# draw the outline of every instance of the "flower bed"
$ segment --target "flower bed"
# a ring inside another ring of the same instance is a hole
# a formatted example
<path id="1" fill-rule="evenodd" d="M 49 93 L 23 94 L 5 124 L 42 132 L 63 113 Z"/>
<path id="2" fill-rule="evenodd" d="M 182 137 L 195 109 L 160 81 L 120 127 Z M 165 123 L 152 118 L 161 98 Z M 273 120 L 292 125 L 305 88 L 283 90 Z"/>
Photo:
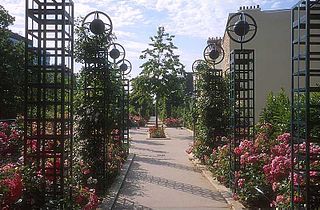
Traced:
<path id="1" fill-rule="evenodd" d="M 22 144 L 23 146 L 22 131 L 15 122 L 0 122 L 0 201 L 0 209 L 4 210 L 9 209 L 23 209 L 40 208 L 44 203 L 44 196 L 42 192 L 42 184 L 45 183 L 47 188 L 50 188 L 53 183 L 53 175 L 60 172 L 60 160 L 58 157 L 55 162 L 52 158 L 47 157 L 45 173 L 31 164 L 27 167 L 23 167 Z M 63 201 L 65 206 L 69 209 L 73 208 L 90 210 L 98 207 L 100 201 L 94 188 L 97 180 L 92 177 L 90 170 L 90 165 L 82 161 L 80 156 L 76 155 L 74 161 L 73 169 L 74 171 L 74 175 L 69 181 L 76 184 L 72 187 L 73 195 L 71 199 L 67 199 Z M 107 164 L 111 167 L 109 172 L 115 174 L 118 169 L 117 165 L 122 165 L 118 163 L 124 161 L 123 152 L 119 155 L 118 151 L 120 147 L 114 143 L 114 145 L 109 147 L 113 149 L 109 156 L 112 160 Z M 30 140 L 30 149 L 35 150 L 36 140 Z M 82 148 L 75 144 L 75 151 Z M 116 143 L 117 137 L 117 132 L 114 138 Z M 47 144 L 48 148 L 53 145 Z M 50 202 L 58 202 L 53 200 Z M 35 202 L 38 206 L 34 206 Z M 54 170 L 56 167 L 56 173 Z"/>
<path id="2" fill-rule="evenodd" d="M 17 165 L 13 164 L 6 164 L 0 168 L 0 207 L 2 210 L 6 209 L 10 209 L 21 197 L 23 193 L 23 187 L 22 174 L 19 167 Z"/>
<path id="3" fill-rule="evenodd" d="M 167 118 L 163 120 L 163 123 L 168 127 L 181 127 L 183 123 L 181 119 L 175 118 Z"/>
<path id="4" fill-rule="evenodd" d="M 165 131 L 164 133 L 164 128 L 162 127 L 158 127 L 158 128 L 154 126 L 152 127 L 150 127 L 149 130 L 149 134 L 150 138 L 166 138 Z"/>
<path id="5" fill-rule="evenodd" d="M 256 136 L 255 141 L 244 140 L 232 152 L 240 161 L 240 169 L 235 172 L 235 185 L 237 192 L 234 196 L 235 199 L 239 199 L 246 207 L 263 208 L 273 207 L 286 209 L 290 208 L 290 180 L 291 162 L 290 133 L 284 133 L 274 138 L 273 127 L 269 124 L 265 124 L 260 127 L 259 132 Z M 208 157 L 203 157 L 214 177 L 221 183 L 227 186 L 230 184 L 230 148 L 228 144 L 212 150 L 212 154 Z M 311 144 L 310 153 L 320 155 L 320 145 Z M 294 182 L 301 182 L 302 179 L 296 174 L 294 174 Z M 311 177 L 320 172 L 315 171 L 310 173 L 311 179 L 311 183 L 316 182 Z M 301 151 L 305 150 L 305 145 L 301 143 L 300 147 L 295 149 Z M 298 203 L 302 201 L 302 197 L 296 197 L 293 202 Z M 188 148 L 186 152 L 190 153 L 195 148 Z M 320 168 L 320 164 L 313 161 L 313 165 L 318 164 L 318 171 Z"/>
<path id="6" fill-rule="evenodd" d="M 142 117 L 137 115 L 133 116 L 130 116 L 130 123 L 132 127 L 145 127 L 147 121 Z"/>
<path id="7" fill-rule="evenodd" d="M 6 162 L 11 162 L 16 160 L 20 157 L 22 149 L 23 142 L 21 138 L 22 138 L 22 132 L 19 128 L 16 122 L 9 123 L 7 122 L 0 122 L 0 166 Z"/>

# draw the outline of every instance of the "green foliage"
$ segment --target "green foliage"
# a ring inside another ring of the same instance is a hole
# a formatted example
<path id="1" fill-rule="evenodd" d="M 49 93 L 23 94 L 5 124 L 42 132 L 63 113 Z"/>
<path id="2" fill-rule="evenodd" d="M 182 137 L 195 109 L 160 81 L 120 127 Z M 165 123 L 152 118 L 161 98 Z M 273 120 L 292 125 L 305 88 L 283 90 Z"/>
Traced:
<path id="1" fill-rule="evenodd" d="M 266 106 L 262 112 L 260 118 L 260 123 L 269 123 L 273 125 L 275 131 L 275 135 L 282 133 L 287 132 L 290 130 L 290 117 L 291 113 L 290 106 L 290 101 L 283 88 L 281 91 L 277 94 L 276 95 L 272 92 L 268 95 L 267 99 Z"/>
<path id="2" fill-rule="evenodd" d="M 211 154 L 210 155 L 209 164 L 209 168 L 215 178 L 220 182 L 227 186 L 229 185 L 230 181 L 230 172 L 231 174 L 230 167 L 230 149 L 229 145 L 225 145 L 221 147 L 220 147 L 216 150 L 217 149 L 213 149 Z"/>
<path id="3" fill-rule="evenodd" d="M 75 105 L 76 119 L 78 126 L 76 130 L 77 135 L 76 137 L 75 146 L 78 147 L 77 154 L 84 162 L 88 167 L 88 173 L 93 180 L 97 180 L 95 187 L 99 193 L 103 193 L 107 184 L 111 184 L 126 156 L 126 147 L 122 145 L 121 132 L 122 115 L 121 102 L 123 91 L 122 83 L 119 71 L 111 67 L 108 69 L 102 69 L 83 67 L 76 80 L 77 81 L 74 101 Z M 78 20 L 78 25 L 75 30 L 77 35 L 75 49 L 75 57 L 78 62 L 85 63 L 97 63 L 96 53 L 98 49 L 103 49 L 110 43 L 110 39 L 104 35 L 96 36 L 89 35 L 90 39 L 86 38 L 88 34 L 80 25 L 80 20 Z M 107 62 L 105 58 L 101 58 L 101 62 Z"/>
<path id="4" fill-rule="evenodd" d="M 22 76 L 24 73 L 24 43 L 20 42 L 15 44 L 9 38 L 12 32 L 8 30 L 8 26 L 13 24 L 14 19 L 0 4 L 0 70 L 0 96 L 1 94 L 0 103 L 0 118 L 15 118 L 17 114 L 22 113 L 23 109 L 23 96 L 24 92 L 23 87 L 24 77 Z"/>
<path id="5" fill-rule="evenodd" d="M 201 148 L 207 148 L 204 150 L 197 149 L 195 155 L 201 159 L 205 156 L 210 156 L 212 149 L 222 144 L 221 137 L 226 134 L 227 122 L 228 118 L 227 114 L 228 102 L 228 96 L 227 83 L 225 79 L 216 71 L 206 64 L 198 65 L 198 69 L 197 90 L 196 109 L 194 114 L 197 118 L 196 127 L 196 140 Z"/>
<path id="6" fill-rule="evenodd" d="M 1 30 L 9 28 L 7 27 L 11 25 L 12 25 L 15 20 L 15 18 L 10 15 L 6 9 L 5 11 L 5 9 L 1 4 L 0 6 L 0 28 Z"/>
<path id="7" fill-rule="evenodd" d="M 136 79 L 140 89 L 135 92 L 136 97 L 146 98 L 150 99 L 152 96 L 156 96 L 163 118 L 168 117 L 175 113 L 174 109 L 182 105 L 183 105 L 183 99 L 185 95 L 185 76 L 184 65 L 179 60 L 179 56 L 173 52 L 178 48 L 173 43 L 174 36 L 166 33 L 163 27 L 159 27 L 156 35 L 150 38 L 152 43 L 149 43 L 150 48 L 148 48 L 142 52 L 140 59 L 147 60 L 141 65 L 142 71 L 137 79 Z"/>
<path id="8" fill-rule="evenodd" d="M 130 111 L 131 115 L 139 115 L 148 120 L 152 113 L 154 108 L 153 105 L 153 100 L 151 94 L 147 92 L 145 92 L 145 83 L 147 79 L 145 76 L 142 75 L 135 78 L 131 81 L 132 90 L 130 94 Z"/>

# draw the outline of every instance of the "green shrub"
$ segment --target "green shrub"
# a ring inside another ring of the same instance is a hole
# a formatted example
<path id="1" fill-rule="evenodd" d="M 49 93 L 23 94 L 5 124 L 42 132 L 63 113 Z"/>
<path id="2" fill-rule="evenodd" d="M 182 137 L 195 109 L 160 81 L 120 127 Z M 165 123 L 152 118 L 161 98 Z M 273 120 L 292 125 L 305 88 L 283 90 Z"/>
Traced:
<path id="1" fill-rule="evenodd" d="M 264 123 L 268 123 L 272 124 L 274 129 L 275 135 L 282 133 L 287 132 L 290 130 L 290 114 L 291 116 L 290 102 L 289 98 L 286 94 L 283 88 L 281 91 L 277 94 L 272 93 L 274 92 L 270 92 L 267 98 L 266 106 L 261 113 L 259 122 L 262 124 Z"/>

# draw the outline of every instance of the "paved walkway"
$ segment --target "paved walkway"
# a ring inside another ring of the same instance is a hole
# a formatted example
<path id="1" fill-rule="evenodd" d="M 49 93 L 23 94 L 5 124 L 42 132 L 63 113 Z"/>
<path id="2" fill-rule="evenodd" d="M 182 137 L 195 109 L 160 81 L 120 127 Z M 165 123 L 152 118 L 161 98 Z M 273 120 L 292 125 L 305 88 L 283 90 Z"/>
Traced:
<path id="1" fill-rule="evenodd" d="M 120 192 L 120 194 L 115 206 L 116 210 L 125 209 L 159 209 L 186 210 L 193 209 L 197 210 L 220 209 L 231 209 L 224 199 L 216 189 L 202 176 L 201 172 L 195 169 L 189 160 L 185 151 L 192 140 L 192 136 L 190 132 L 184 129 L 176 128 L 166 128 L 166 132 L 171 140 L 146 140 L 148 128 L 141 128 L 139 129 L 132 129 L 130 132 L 132 138 L 132 142 L 130 152 L 137 154 L 126 179 Z"/>

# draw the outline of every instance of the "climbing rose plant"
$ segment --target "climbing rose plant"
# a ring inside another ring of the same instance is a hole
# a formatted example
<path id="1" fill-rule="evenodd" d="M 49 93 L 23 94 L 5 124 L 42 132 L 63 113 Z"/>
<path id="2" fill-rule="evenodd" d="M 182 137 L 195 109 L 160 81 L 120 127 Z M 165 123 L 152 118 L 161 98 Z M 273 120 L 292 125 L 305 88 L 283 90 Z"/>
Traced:
<path id="1" fill-rule="evenodd" d="M 240 159 L 240 170 L 235 172 L 236 184 L 237 192 L 234 196 L 247 206 L 262 207 L 267 206 L 286 209 L 290 207 L 291 154 L 290 139 L 290 133 L 284 133 L 273 138 L 273 128 L 271 124 L 263 124 L 259 129 L 255 141 L 243 140 L 231 153 Z M 215 178 L 222 183 L 228 186 L 230 182 L 228 174 L 230 174 L 230 169 L 229 165 L 230 155 L 229 144 L 213 150 L 209 160 L 207 162 Z M 316 155 L 320 155 L 320 145 L 310 143 L 310 154 Z M 297 184 L 303 184 L 303 178 L 297 174 L 294 174 L 293 181 Z M 299 146 L 294 148 L 295 153 L 298 149 L 303 152 L 306 148 L 305 143 Z M 317 175 L 318 171 L 311 171 L 310 174 L 312 184 L 315 180 L 311 178 Z M 298 203 L 303 201 L 303 197 L 295 196 L 294 203 Z M 320 169 L 320 162 L 313 161 L 311 164 L 316 168 Z"/>

